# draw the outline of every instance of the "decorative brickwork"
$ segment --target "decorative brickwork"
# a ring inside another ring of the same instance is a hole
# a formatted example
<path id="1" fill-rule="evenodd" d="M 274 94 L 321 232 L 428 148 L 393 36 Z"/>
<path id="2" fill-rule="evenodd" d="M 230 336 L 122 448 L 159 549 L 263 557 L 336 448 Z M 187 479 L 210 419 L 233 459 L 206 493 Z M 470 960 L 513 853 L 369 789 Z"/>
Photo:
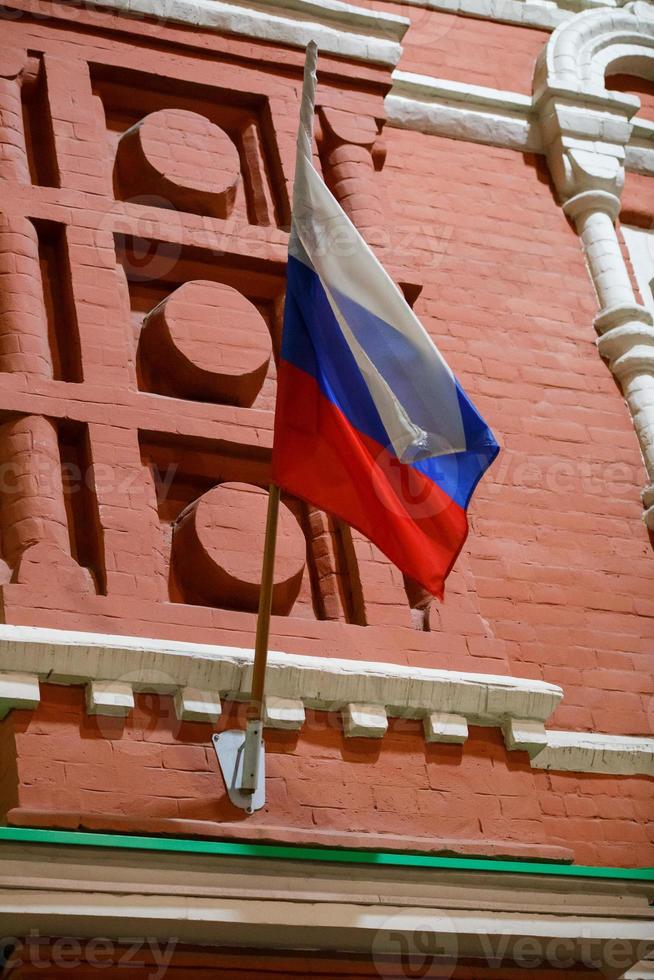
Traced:
<path id="1" fill-rule="evenodd" d="M 638 495 L 648 478 L 621 394 L 599 358 L 588 329 L 598 306 L 577 235 L 559 205 L 543 150 L 565 198 L 576 192 L 576 145 L 558 171 L 547 106 L 527 99 L 536 61 L 551 35 L 542 30 L 379 1 L 385 16 L 341 5 L 275 2 L 264 18 L 259 8 L 181 2 L 169 21 L 117 11 L 118 3 L 81 7 L 42 0 L 10 0 L 21 16 L 4 20 L 0 77 L 0 465 L 0 592 L 2 619 L 9 624 L 250 650 L 254 634 L 281 330 L 303 39 L 315 29 L 322 38 L 314 163 L 398 283 L 502 442 L 502 454 L 473 501 L 469 541 L 448 582 L 446 604 L 431 603 L 360 534 L 298 500 L 284 499 L 273 602 L 274 670 L 288 677 L 266 700 L 269 788 L 267 806 L 245 823 L 228 802 L 210 742 L 212 732 L 240 723 L 247 664 L 230 664 L 239 684 L 215 684 L 211 657 L 182 651 L 189 669 L 170 676 L 130 649 L 119 677 L 81 669 L 79 653 L 44 671 L 30 660 L 30 639 L 19 640 L 1 685 L 1 807 L 9 823 L 556 859 L 612 865 L 651 865 L 651 762 L 654 563 Z M 641 129 L 621 143 L 629 169 L 623 211 L 642 227 L 654 213 Z M 580 230 L 598 284 L 609 261 L 623 263 L 625 291 L 633 287 L 611 219 L 600 207 Z M 315 680 L 340 696 L 300 692 L 289 653 L 339 664 L 342 688 L 327 670 Z M 405 78 L 396 88 L 392 129 L 383 109 L 408 12 L 414 11 L 401 69 L 438 72 L 447 84 Z M 452 672 L 425 684 L 426 698 L 412 704 L 401 671 L 370 670 L 369 664 Z M 409 91 L 439 108 L 410 130 L 397 102 Z M 512 704 L 498 709 L 496 675 L 507 680 Z M 514 679 L 557 685 L 525 691 Z M 509 121 L 488 145 L 496 116 Z M 636 414 L 639 390 L 624 389 Z M 476 118 L 459 125 L 474 101 Z"/>

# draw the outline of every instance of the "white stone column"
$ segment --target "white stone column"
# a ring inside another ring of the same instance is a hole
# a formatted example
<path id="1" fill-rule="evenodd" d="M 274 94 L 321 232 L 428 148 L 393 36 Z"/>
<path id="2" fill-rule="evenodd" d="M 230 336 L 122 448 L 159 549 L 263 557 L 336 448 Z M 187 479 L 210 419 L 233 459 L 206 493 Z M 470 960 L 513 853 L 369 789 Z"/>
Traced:
<path id="1" fill-rule="evenodd" d="M 642 492 L 645 524 L 654 531 L 654 324 L 650 312 L 637 301 L 615 226 L 624 182 L 625 152 L 633 130 L 632 120 L 641 104 L 633 96 L 606 90 L 604 77 L 614 63 L 634 59 L 640 64 L 647 58 L 654 68 L 654 12 L 648 4 L 630 3 L 621 11 L 585 11 L 556 29 L 539 59 L 534 79 L 534 96 L 549 166 L 566 215 L 575 223 L 598 298 L 599 312 L 593 323 L 598 334 L 597 348 L 621 386 L 638 438 L 649 481 Z"/>
<path id="2" fill-rule="evenodd" d="M 637 301 L 623 256 L 614 223 L 620 208 L 618 196 L 601 190 L 583 192 L 569 199 L 564 206 L 565 213 L 573 219 L 581 239 L 589 270 L 597 293 L 600 311 L 594 322 L 598 335 L 597 347 L 620 385 L 633 420 L 649 481 L 641 494 L 645 508 L 644 519 L 648 527 L 654 531 L 654 326 L 650 312 Z"/>

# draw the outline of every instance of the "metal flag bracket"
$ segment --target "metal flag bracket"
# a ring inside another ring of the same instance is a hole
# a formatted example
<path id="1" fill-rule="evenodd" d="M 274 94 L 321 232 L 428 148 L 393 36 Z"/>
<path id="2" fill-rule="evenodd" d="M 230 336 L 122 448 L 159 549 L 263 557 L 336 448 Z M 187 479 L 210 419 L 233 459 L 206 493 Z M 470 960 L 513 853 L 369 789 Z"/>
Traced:
<path id="1" fill-rule="evenodd" d="M 262 736 L 263 725 L 260 720 L 248 721 L 246 732 L 239 730 L 230 730 L 212 735 L 212 740 L 229 798 L 233 805 L 251 814 L 265 805 L 265 753 Z"/>

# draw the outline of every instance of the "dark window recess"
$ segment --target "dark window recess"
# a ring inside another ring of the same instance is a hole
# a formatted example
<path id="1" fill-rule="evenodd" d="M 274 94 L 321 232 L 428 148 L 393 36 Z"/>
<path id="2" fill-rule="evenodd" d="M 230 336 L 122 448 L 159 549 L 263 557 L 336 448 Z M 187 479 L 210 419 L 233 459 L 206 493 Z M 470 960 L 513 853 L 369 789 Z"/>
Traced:
<path id="1" fill-rule="evenodd" d="M 92 573 L 98 594 L 106 594 L 106 569 L 104 559 L 104 545 L 102 528 L 99 518 L 99 509 L 96 495 L 88 428 L 85 424 L 62 421 L 59 427 L 59 443 L 65 504 L 67 515 L 71 553 L 76 561 Z"/>
<path id="2" fill-rule="evenodd" d="M 34 184 L 42 186 L 59 187 L 61 182 L 57 163 L 53 127 L 48 102 L 46 73 L 42 59 L 37 55 L 33 55 L 30 60 L 31 70 L 24 79 L 21 90 L 24 132 L 31 179 Z"/>
<path id="3" fill-rule="evenodd" d="M 80 383 L 83 379 L 78 323 L 72 289 L 71 272 L 64 226 L 51 222 L 35 220 L 39 244 L 40 267 L 48 329 L 48 338 L 55 380 Z"/>

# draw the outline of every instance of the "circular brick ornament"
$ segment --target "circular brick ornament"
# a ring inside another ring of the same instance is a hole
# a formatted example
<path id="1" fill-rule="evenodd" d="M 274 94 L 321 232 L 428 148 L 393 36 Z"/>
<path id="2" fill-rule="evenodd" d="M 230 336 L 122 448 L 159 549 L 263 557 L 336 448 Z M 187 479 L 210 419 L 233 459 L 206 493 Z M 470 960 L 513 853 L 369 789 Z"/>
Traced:
<path id="1" fill-rule="evenodd" d="M 211 281 L 196 280 L 184 283 L 146 317 L 139 342 L 139 355 L 144 376 L 150 389 L 160 393 L 196 400 L 221 402 L 246 407 L 252 404 L 264 381 L 272 351 L 271 337 L 266 322 L 255 306 L 233 287 Z"/>
<path id="2" fill-rule="evenodd" d="M 173 558 L 175 569 L 189 601 L 253 612 L 258 609 L 268 496 L 268 492 L 249 484 L 231 482 L 222 484 L 210 490 L 187 508 L 175 526 L 173 538 Z M 280 504 L 272 604 L 274 615 L 288 615 L 299 593 L 306 560 L 306 547 L 303 533 L 294 515 L 285 505 Z"/>
<path id="3" fill-rule="evenodd" d="M 226 219 L 232 211 L 240 174 L 239 152 L 225 131 L 202 115 L 188 110 L 164 109 L 150 114 L 126 131 L 120 140 L 116 160 L 116 176 L 119 191 L 123 197 L 145 194 L 154 194 L 169 202 L 170 206 L 190 212 Z"/>

